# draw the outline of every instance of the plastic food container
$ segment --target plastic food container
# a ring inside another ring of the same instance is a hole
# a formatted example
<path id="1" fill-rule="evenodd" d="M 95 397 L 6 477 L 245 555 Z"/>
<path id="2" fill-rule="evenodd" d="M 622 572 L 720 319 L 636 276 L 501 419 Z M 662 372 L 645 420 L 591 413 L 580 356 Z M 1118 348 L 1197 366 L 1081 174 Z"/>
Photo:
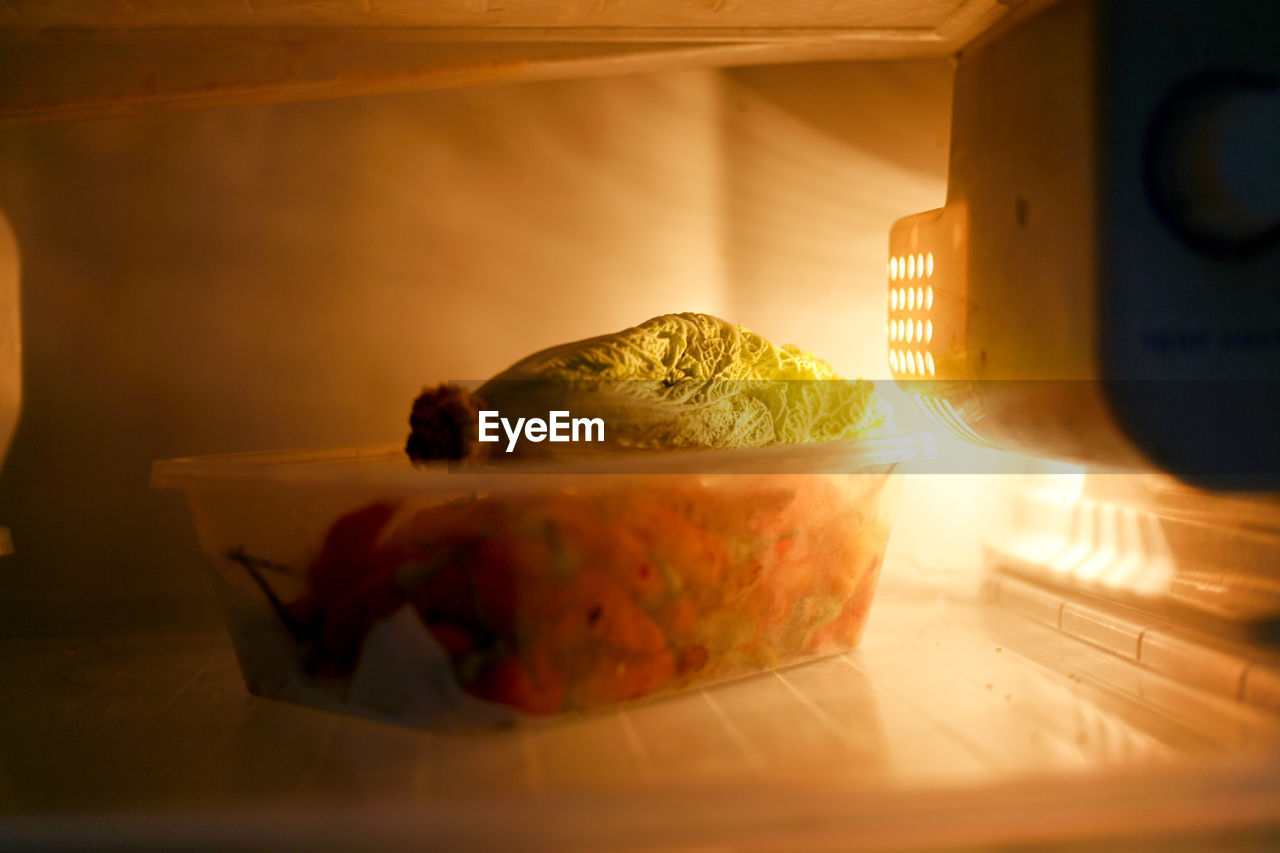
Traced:
<path id="1" fill-rule="evenodd" d="M 867 617 L 900 492 L 896 465 L 932 454 L 929 438 L 913 436 L 754 450 L 622 455 L 555 467 L 507 466 L 481 470 L 409 463 L 397 447 L 243 454 L 158 461 L 153 467 L 152 486 L 184 491 L 214 577 L 246 685 L 255 694 L 427 728 L 499 723 L 591 709 L 767 670 L 856 646 Z"/>

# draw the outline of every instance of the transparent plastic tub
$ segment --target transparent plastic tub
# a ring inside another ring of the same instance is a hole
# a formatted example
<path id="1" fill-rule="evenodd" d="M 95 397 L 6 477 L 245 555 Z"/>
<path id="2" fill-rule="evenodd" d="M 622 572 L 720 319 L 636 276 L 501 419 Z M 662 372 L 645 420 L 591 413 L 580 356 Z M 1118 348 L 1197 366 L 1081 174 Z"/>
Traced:
<path id="1" fill-rule="evenodd" d="M 570 465 L 511 465 L 480 470 L 409 463 L 396 447 L 242 454 L 158 461 L 153 467 L 152 486 L 184 491 L 202 547 L 209 560 L 246 685 L 255 694 L 416 726 L 435 727 L 529 721 L 730 679 L 849 649 L 857 644 L 873 597 L 899 494 L 897 464 L 932 454 L 929 438 L 913 436 L 754 450 L 621 455 Z"/>

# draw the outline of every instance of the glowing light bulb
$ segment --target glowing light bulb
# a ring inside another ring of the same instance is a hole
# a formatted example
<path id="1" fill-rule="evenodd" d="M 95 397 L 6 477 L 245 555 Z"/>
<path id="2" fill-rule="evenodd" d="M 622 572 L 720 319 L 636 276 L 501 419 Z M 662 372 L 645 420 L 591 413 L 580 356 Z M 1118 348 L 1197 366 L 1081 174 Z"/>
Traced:
<path id="1" fill-rule="evenodd" d="M 891 369 L 896 372 L 899 370 L 899 361 L 896 350 L 891 349 L 888 354 L 889 362 Z"/>
<path id="2" fill-rule="evenodd" d="M 926 319 L 924 323 L 924 339 L 925 343 L 931 343 L 933 336 L 933 325 L 931 319 Z"/>
<path id="3" fill-rule="evenodd" d="M 932 355 L 927 352 L 924 355 L 924 362 L 928 375 L 932 376 L 935 375 L 935 364 Z"/>
<path id="4" fill-rule="evenodd" d="M 926 277 L 932 277 L 934 269 L 934 259 L 932 253 L 928 253 L 925 257 L 925 263 Z"/>
<path id="5" fill-rule="evenodd" d="M 918 351 L 914 353 L 915 361 L 915 365 L 918 373 L 923 375 L 925 369 L 923 355 Z"/>
<path id="6" fill-rule="evenodd" d="M 907 288 L 905 293 L 907 309 L 912 311 L 915 307 L 915 289 Z"/>
<path id="7" fill-rule="evenodd" d="M 915 342 L 922 342 L 924 339 L 924 330 L 923 323 L 917 320 L 915 323 L 914 338 Z"/>
<path id="8" fill-rule="evenodd" d="M 924 303 L 926 310 L 931 310 L 934 300 L 934 295 L 933 288 L 930 286 L 925 289 L 925 301 Z"/>

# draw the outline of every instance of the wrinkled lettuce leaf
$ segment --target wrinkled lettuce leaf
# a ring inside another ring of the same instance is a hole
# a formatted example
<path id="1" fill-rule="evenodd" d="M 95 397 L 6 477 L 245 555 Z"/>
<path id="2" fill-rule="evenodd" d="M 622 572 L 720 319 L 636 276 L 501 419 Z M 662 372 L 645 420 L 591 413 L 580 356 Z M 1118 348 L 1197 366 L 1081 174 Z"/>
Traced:
<path id="1" fill-rule="evenodd" d="M 746 447 L 859 438 L 888 427 L 889 410 L 875 395 L 871 381 L 841 379 L 827 362 L 792 345 L 777 346 L 749 329 L 706 314 L 685 313 L 662 315 L 625 331 L 549 348 L 521 360 L 482 386 L 475 394 L 506 417 L 545 417 L 549 410 L 566 410 L 576 417 L 603 417 L 610 444 L 618 448 L 661 449 Z"/>

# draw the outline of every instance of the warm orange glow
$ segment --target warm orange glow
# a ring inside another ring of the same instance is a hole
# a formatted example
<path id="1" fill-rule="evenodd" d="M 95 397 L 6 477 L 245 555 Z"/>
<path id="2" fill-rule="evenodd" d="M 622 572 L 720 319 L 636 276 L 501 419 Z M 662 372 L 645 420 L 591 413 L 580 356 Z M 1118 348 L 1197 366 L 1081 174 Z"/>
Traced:
<path id="1" fill-rule="evenodd" d="M 932 253 L 928 253 L 925 257 L 925 263 L 926 277 L 932 277 L 934 269 L 934 259 Z"/>
<path id="2" fill-rule="evenodd" d="M 924 304 L 926 310 L 931 310 L 934 300 L 934 295 L 933 288 L 930 286 L 925 289 L 925 300 Z"/>

